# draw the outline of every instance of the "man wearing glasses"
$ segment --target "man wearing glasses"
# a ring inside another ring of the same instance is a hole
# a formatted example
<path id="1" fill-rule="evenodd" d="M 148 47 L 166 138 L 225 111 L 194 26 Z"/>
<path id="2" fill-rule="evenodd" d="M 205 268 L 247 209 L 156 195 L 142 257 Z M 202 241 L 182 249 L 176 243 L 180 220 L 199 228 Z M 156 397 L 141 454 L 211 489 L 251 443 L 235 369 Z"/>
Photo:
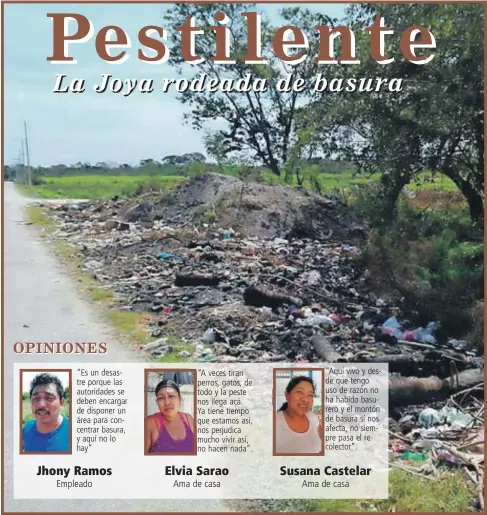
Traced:
<path id="1" fill-rule="evenodd" d="M 62 414 L 64 403 L 64 390 L 61 382 L 58 377 L 47 373 L 41 373 L 34 378 L 30 387 L 31 408 L 34 419 L 25 423 L 22 430 L 24 452 L 41 452 L 52 453 L 69 451 L 69 419 Z"/>

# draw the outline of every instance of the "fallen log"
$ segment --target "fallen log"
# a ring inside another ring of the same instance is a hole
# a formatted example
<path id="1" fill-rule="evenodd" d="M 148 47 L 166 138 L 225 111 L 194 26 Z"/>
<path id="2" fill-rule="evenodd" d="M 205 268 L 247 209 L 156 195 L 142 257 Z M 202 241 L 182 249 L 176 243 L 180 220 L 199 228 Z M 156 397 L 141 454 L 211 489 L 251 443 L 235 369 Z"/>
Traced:
<path id="1" fill-rule="evenodd" d="M 196 273 L 177 273 L 175 280 L 175 286 L 181 287 L 184 286 L 217 286 L 221 279 L 212 275 Z"/>
<path id="2" fill-rule="evenodd" d="M 250 287 L 246 288 L 244 292 L 243 297 L 245 304 L 257 307 L 265 307 L 276 308 L 284 304 L 291 305 L 298 307 L 302 307 L 302 300 L 298 298 L 274 292 L 269 291 L 263 288 L 259 288 L 251 285 Z"/>
<path id="3" fill-rule="evenodd" d="M 435 376 L 427 378 L 405 377 L 396 378 L 392 377 L 389 381 L 389 406 L 419 405 L 425 402 L 432 402 L 446 399 L 448 396 L 448 391 L 443 380 Z"/>
<path id="4" fill-rule="evenodd" d="M 425 344 L 417 342 L 413 342 L 406 340 L 398 340 L 397 343 L 401 345 L 405 345 L 422 349 L 434 349 L 438 348 L 437 346 L 429 344 Z"/>
<path id="5" fill-rule="evenodd" d="M 339 361 L 341 357 L 328 340 L 322 336 L 316 335 L 311 338 L 311 342 L 314 349 L 316 353 L 323 362 L 330 363 L 335 363 Z"/>
<path id="6" fill-rule="evenodd" d="M 356 363 L 388 363 L 390 373 L 398 373 L 405 377 L 410 377 L 427 378 L 433 376 L 443 377 L 449 373 L 452 359 L 447 355 L 443 355 L 440 353 L 422 353 L 418 352 L 411 354 L 391 354 L 371 355 L 365 352 L 359 352 L 350 359 L 349 362 Z M 463 370 L 467 364 L 461 362 L 457 362 L 457 369 Z"/>
<path id="7" fill-rule="evenodd" d="M 459 391 L 463 389 L 472 387 L 476 385 L 484 382 L 484 372 L 483 368 L 481 369 L 469 369 L 458 373 L 457 378 L 455 391 Z"/>
<path id="8" fill-rule="evenodd" d="M 454 378 L 441 379 L 435 376 L 427 378 L 407 377 L 391 377 L 389 380 L 389 407 L 394 406 L 417 405 L 425 403 L 446 400 L 451 394 L 484 381 L 483 369 L 470 369 L 458 373 Z"/>
<path id="9" fill-rule="evenodd" d="M 421 355 L 406 355 L 402 354 L 392 355 L 380 355 L 376 356 L 364 355 L 359 353 L 352 358 L 349 362 L 358 363 L 387 363 L 389 366 L 389 373 L 398 373 L 404 376 L 408 376 L 417 375 L 420 368 L 425 362 Z M 432 375 L 431 372 L 427 374 L 428 377 Z"/>

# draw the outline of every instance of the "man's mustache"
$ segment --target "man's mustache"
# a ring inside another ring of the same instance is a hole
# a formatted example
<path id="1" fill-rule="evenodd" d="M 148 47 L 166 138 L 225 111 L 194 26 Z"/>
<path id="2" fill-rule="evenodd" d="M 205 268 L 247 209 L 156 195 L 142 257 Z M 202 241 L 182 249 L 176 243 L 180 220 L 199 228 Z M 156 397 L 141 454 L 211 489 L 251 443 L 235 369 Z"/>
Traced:
<path id="1" fill-rule="evenodd" d="M 37 414 L 35 415 L 40 414 L 50 414 L 50 412 L 46 409 L 41 408 L 39 409 L 35 412 Z"/>

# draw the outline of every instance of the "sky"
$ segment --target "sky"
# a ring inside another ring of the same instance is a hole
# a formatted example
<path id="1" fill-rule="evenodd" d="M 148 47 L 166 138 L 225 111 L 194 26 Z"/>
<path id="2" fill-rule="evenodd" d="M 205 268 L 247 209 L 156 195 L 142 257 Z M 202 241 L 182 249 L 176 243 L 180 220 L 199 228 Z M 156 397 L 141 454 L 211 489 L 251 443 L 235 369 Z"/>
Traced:
<path id="1" fill-rule="evenodd" d="M 134 93 L 127 97 L 112 93 L 96 94 L 91 87 L 101 82 L 101 75 L 107 73 L 120 78 L 154 78 L 157 82 L 164 78 L 177 78 L 177 72 L 167 64 L 149 65 L 137 59 L 137 34 L 141 27 L 148 25 L 162 25 L 162 12 L 168 7 L 161 4 L 45 4 L 4 4 L 5 21 L 4 30 L 5 65 L 4 69 L 5 143 L 5 164 L 13 164 L 19 161 L 25 122 L 27 129 L 30 163 L 33 167 L 84 162 L 94 164 L 98 162 L 137 164 L 143 159 L 161 160 L 165 155 L 192 152 L 204 152 L 203 134 L 184 124 L 183 117 L 185 108 L 172 93 L 162 93 L 156 89 L 150 94 Z M 76 65 L 52 64 L 45 59 L 52 54 L 52 20 L 45 15 L 51 12 L 79 13 L 89 18 L 94 26 L 95 34 L 87 43 L 70 46 L 70 54 L 78 60 Z M 128 33 L 132 43 L 129 59 L 121 65 L 113 66 L 102 61 L 96 53 L 94 43 L 96 32 L 105 25 L 118 25 Z M 66 74 L 68 81 L 74 78 L 85 78 L 86 90 L 83 94 L 52 93 L 56 80 L 56 74 Z M 334 18 L 342 18 L 347 4 L 306 5 L 310 10 L 325 13 Z M 283 25 L 279 13 L 282 5 L 261 4 L 260 9 L 265 12 L 276 25 Z"/>

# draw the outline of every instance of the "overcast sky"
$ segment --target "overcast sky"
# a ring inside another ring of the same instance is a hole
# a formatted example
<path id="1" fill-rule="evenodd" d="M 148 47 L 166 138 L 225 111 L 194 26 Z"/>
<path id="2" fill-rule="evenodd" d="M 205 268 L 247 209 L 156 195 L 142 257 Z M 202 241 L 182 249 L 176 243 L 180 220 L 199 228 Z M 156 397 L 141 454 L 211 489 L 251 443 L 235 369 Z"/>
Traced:
<path id="1" fill-rule="evenodd" d="M 176 78 L 176 72 L 167 65 L 149 65 L 138 60 L 135 55 L 138 29 L 146 25 L 162 25 L 162 11 L 168 7 L 160 4 L 126 4 L 61 4 L 4 4 L 5 20 L 4 28 L 5 54 L 5 164 L 12 164 L 19 158 L 24 119 L 27 123 L 30 160 L 32 165 L 73 164 L 79 161 L 94 163 L 98 161 L 136 164 L 146 158 L 161 159 L 164 155 L 199 151 L 204 153 L 203 134 L 183 125 L 184 107 L 169 93 L 133 94 L 127 97 L 111 93 L 97 94 L 91 90 L 93 84 L 99 83 L 102 74 L 110 73 L 121 78 Z M 75 65 L 56 65 L 45 60 L 52 53 L 52 20 L 45 15 L 50 12 L 67 12 L 83 14 L 91 20 L 96 31 L 107 25 L 118 25 L 128 33 L 132 41 L 132 55 L 123 65 L 115 66 L 104 63 L 95 53 L 94 38 L 82 45 L 71 45 L 70 52 L 79 62 Z M 69 78 L 85 78 L 87 88 L 83 94 L 68 94 L 52 93 L 57 73 L 64 73 Z M 323 12 L 333 17 L 342 18 L 346 4 L 334 5 L 309 5 L 310 10 Z M 266 12 L 277 25 L 281 20 L 278 14 L 283 5 L 263 5 L 259 7 Z"/>

